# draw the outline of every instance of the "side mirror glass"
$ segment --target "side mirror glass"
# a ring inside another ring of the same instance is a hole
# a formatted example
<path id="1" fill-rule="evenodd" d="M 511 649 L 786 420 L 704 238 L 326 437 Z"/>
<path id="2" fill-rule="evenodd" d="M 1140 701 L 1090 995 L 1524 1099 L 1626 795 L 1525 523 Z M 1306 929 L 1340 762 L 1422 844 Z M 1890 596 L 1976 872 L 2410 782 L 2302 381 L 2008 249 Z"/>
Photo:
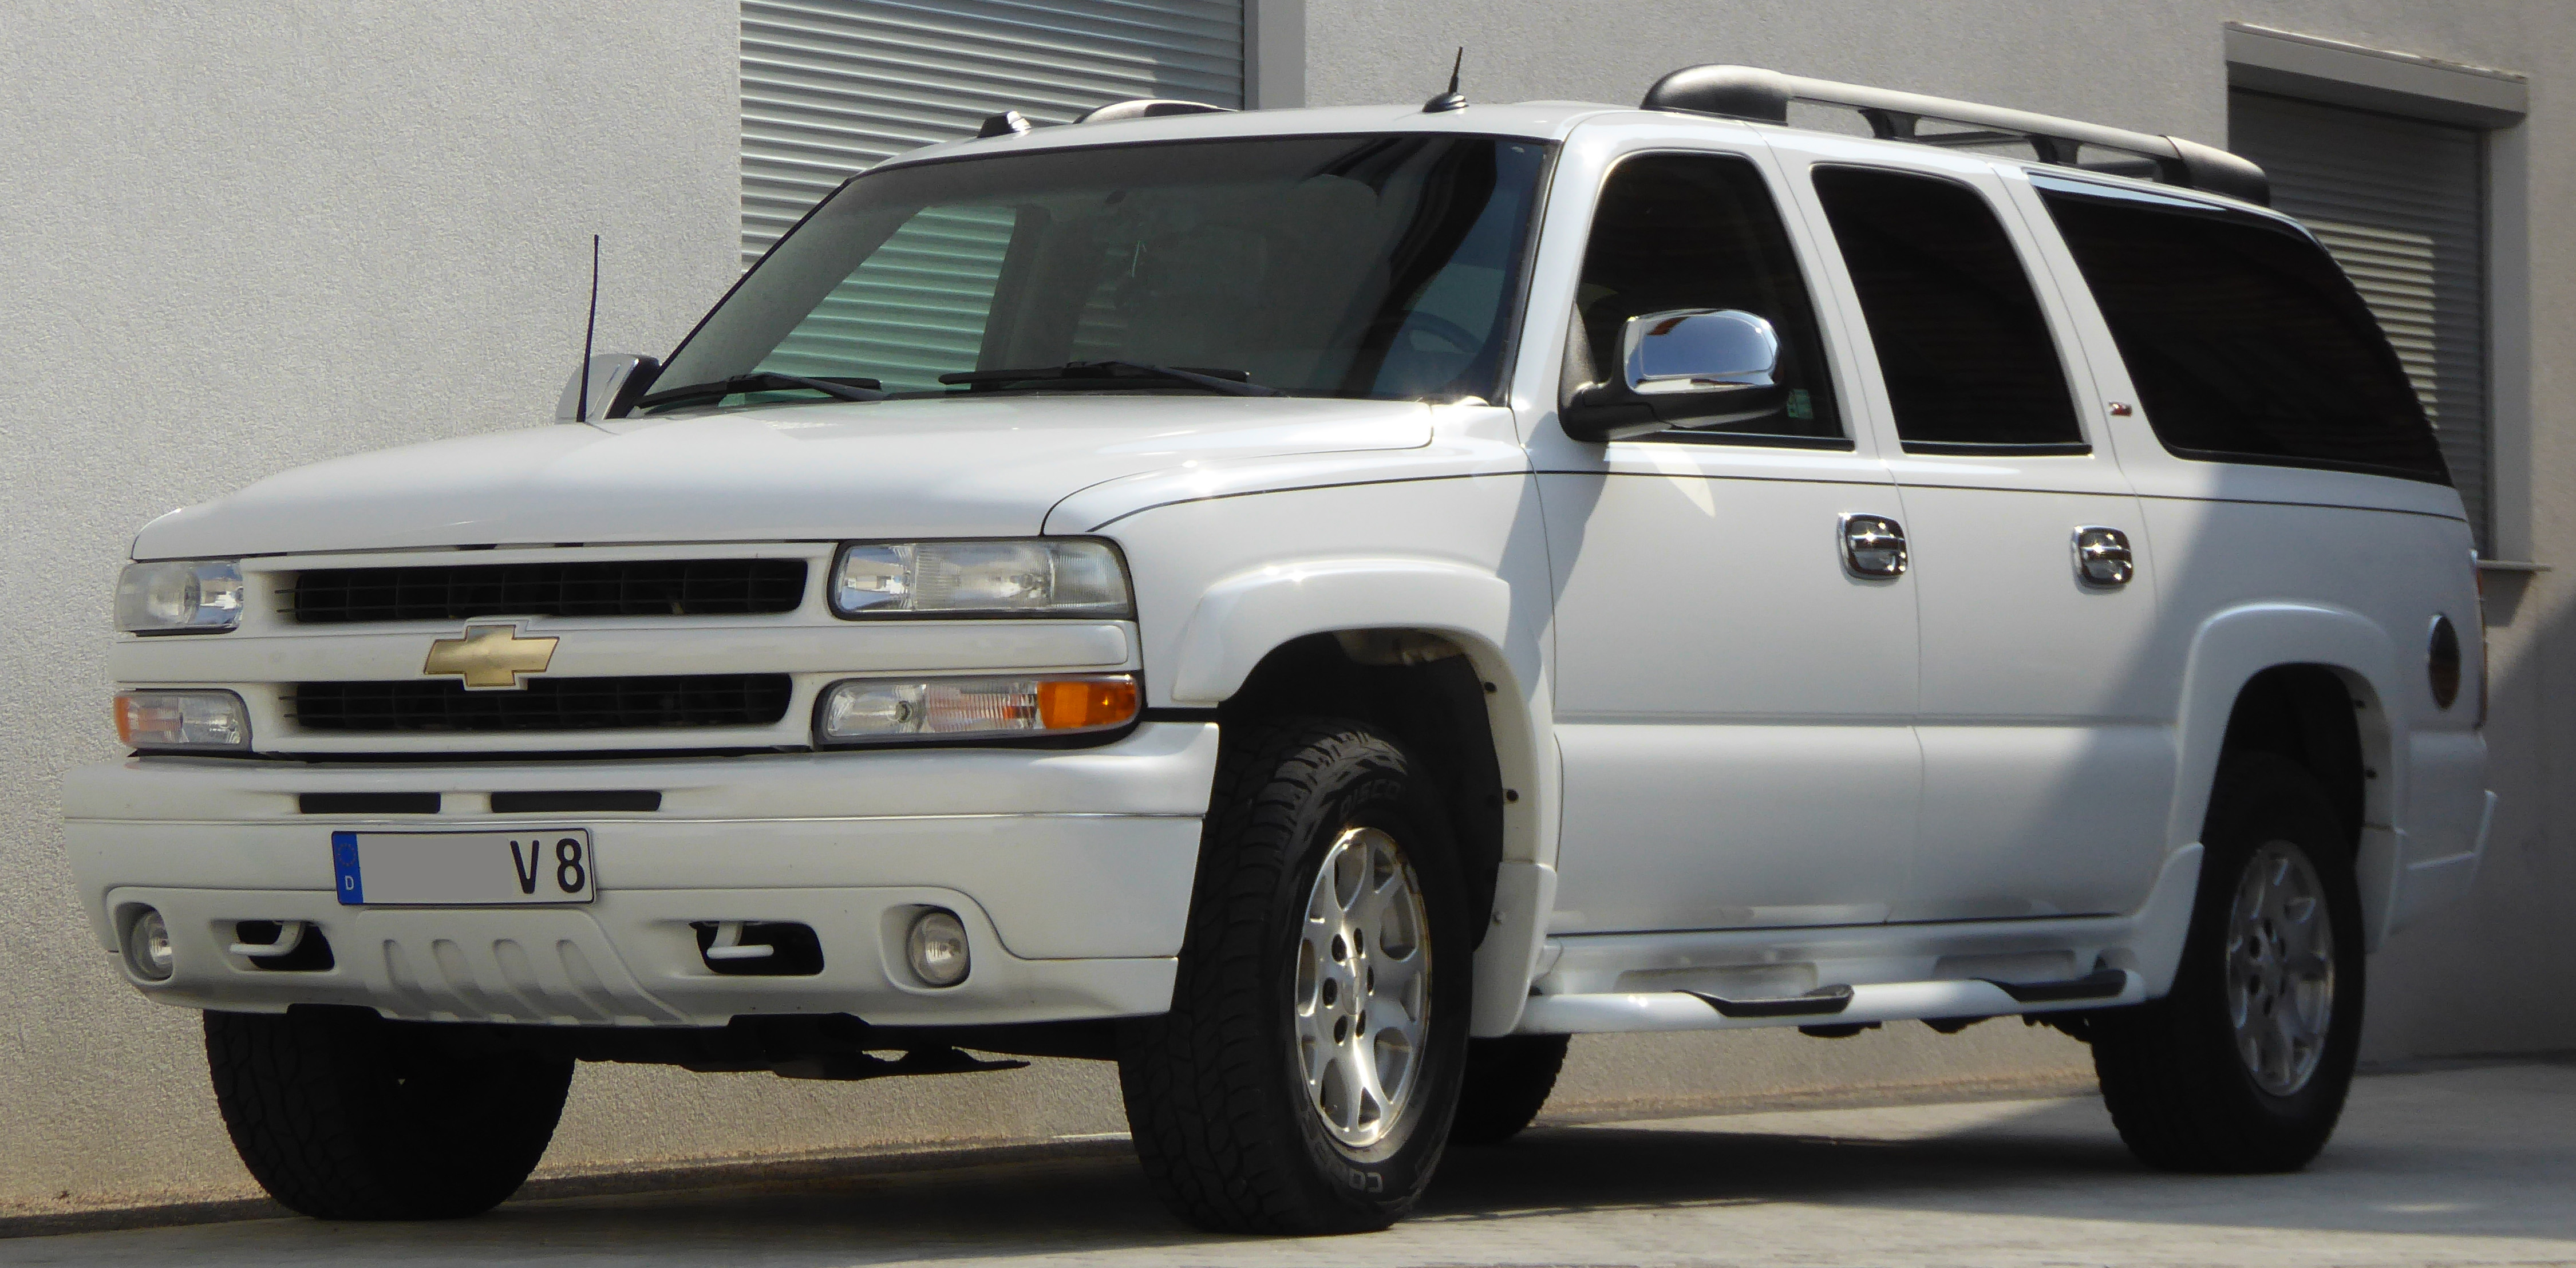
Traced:
<path id="1" fill-rule="evenodd" d="M 1759 315 L 1732 309 L 1667 311 L 1629 318 L 1623 329 L 1621 345 L 1626 385 L 1639 396 L 1693 393 L 1735 393 L 1771 387 L 1778 365 L 1780 341 L 1771 323 Z"/>
<path id="2" fill-rule="evenodd" d="M 623 416 L 650 385 L 661 369 L 657 358 L 626 353 L 605 353 L 592 356 L 586 367 L 569 376 L 554 413 L 557 422 L 592 422 Z M 587 417 L 581 412 L 586 377 L 587 381 Z"/>

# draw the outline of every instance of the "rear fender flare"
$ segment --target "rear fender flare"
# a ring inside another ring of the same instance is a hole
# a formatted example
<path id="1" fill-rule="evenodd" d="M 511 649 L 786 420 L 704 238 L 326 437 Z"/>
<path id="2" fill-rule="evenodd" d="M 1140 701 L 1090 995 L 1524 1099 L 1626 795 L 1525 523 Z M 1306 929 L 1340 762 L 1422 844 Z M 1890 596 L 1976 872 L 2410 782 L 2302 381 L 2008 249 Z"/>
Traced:
<path id="1" fill-rule="evenodd" d="M 2196 632 L 2185 670 L 2177 739 L 2177 779 L 2167 839 L 2176 844 L 2199 841 L 2229 723 L 2243 689 L 2259 672 L 2282 665 L 2318 665 L 2335 672 L 2356 702 L 2363 763 L 2372 776 L 2364 781 L 2364 805 L 2355 865 L 2365 913 L 2365 943 L 2375 951 L 2385 932 L 2395 896 L 2402 843 L 2393 808 L 2405 805 L 2407 771 L 2399 757 L 2408 719 L 2402 714 L 2410 697 L 2397 689 L 2400 659 L 2394 642 L 2379 624 L 2349 609 L 2316 604 L 2273 601 L 2240 605 L 2214 614 Z"/>

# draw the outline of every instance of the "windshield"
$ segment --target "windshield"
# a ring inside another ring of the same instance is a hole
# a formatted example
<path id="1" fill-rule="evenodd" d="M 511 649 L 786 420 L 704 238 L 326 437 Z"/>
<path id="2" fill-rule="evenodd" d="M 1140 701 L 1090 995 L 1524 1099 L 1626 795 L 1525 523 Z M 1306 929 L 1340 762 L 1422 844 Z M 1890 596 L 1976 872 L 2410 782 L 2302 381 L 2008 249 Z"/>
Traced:
<path id="1" fill-rule="evenodd" d="M 1009 390 L 1203 391 L 1173 377 L 1068 377 L 942 385 L 941 374 L 1110 362 L 1217 373 L 1300 396 L 1493 399 L 1518 304 L 1527 238 L 1548 147 L 1536 142 L 1415 134 L 1230 140 L 1059 150 L 892 168 L 851 181 L 783 240 L 693 333 L 654 382 L 657 391 L 763 373 L 876 383 L 892 394 Z"/>

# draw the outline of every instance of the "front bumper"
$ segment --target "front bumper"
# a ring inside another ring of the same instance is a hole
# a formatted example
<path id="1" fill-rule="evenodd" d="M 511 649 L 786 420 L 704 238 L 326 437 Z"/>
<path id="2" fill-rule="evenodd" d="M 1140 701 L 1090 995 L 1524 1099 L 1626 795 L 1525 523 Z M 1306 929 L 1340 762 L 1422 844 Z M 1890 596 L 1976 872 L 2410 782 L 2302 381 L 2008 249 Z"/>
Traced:
<path id="1" fill-rule="evenodd" d="M 82 902 L 103 947 L 114 951 L 118 913 L 144 903 L 164 913 L 178 959 L 170 981 L 135 985 L 165 1003 L 264 1012 L 300 1003 L 361 1005 L 400 1019 L 608 1025 L 722 1025 L 738 1014 L 849 1013 L 874 1024 L 973 1025 L 1151 1014 L 1167 1008 L 1216 755 L 1214 724 L 1149 722 L 1119 742 L 1095 749 L 886 751 L 618 761 L 364 764 L 137 758 L 74 770 L 66 780 L 67 835 Z M 578 826 L 591 831 L 598 893 L 585 907 L 401 908 L 339 905 L 328 843 L 333 830 L 421 831 Z M 816 931 L 824 968 L 810 977 L 717 975 L 700 956 L 692 921 L 794 921 Z M 954 909 L 968 926 L 974 968 L 966 982 L 943 990 L 916 985 L 902 966 L 903 925 L 924 904 Z M 310 920 L 332 944 L 335 967 L 310 973 L 266 969 L 230 950 L 238 921 Z M 654 788 L 664 794 L 657 812 L 492 815 L 491 792 Z M 440 792 L 441 813 L 365 818 L 298 813 L 301 793 Z"/>

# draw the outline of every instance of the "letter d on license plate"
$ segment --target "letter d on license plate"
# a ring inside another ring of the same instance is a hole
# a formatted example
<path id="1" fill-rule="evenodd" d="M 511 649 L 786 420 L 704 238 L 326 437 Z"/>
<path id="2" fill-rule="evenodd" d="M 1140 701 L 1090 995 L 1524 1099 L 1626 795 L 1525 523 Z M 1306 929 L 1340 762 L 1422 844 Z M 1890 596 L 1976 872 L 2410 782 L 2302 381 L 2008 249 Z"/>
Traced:
<path id="1" fill-rule="evenodd" d="M 587 830 L 559 829 L 538 832 L 332 832 L 332 853 L 341 905 L 406 905 L 467 906 L 586 903 L 594 897 L 594 864 Z"/>

